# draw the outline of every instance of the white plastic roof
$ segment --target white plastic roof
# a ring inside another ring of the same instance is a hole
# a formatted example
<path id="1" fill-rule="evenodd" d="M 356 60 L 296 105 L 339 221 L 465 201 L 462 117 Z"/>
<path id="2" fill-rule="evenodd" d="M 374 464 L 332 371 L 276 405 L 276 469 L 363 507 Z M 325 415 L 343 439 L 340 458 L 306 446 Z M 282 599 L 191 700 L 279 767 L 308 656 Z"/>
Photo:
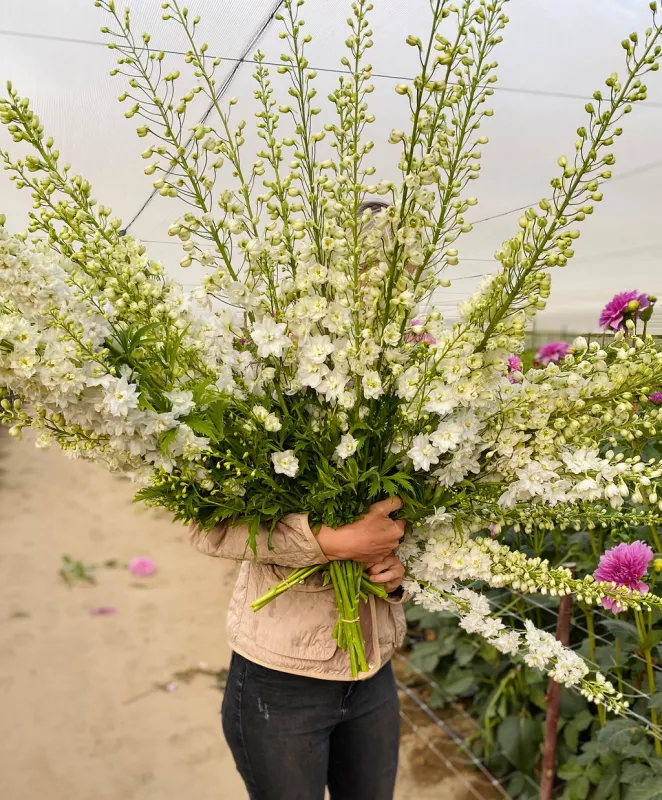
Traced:
<path id="1" fill-rule="evenodd" d="M 643 31 L 650 23 L 648 0 L 511 0 L 507 8 L 511 21 L 496 57 L 501 65 L 492 104 L 496 113 L 484 130 L 491 142 L 484 152 L 482 178 L 474 186 L 480 202 L 474 210 L 475 230 L 462 241 L 460 264 L 449 275 L 454 285 L 439 295 L 437 304 L 452 321 L 456 304 L 473 290 L 481 274 L 494 269 L 493 251 L 517 230 L 518 208 L 546 196 L 559 154 L 572 152 L 576 127 L 584 122 L 583 104 L 611 72 L 623 69 L 621 41 L 631 30 Z M 109 77 L 115 56 L 99 43 L 105 41 L 98 28 L 107 21 L 91 0 L 2 0 L 0 20 L 0 81 L 12 80 L 19 93 L 27 95 L 63 154 L 93 185 L 96 196 L 128 224 L 151 193 L 140 154 L 145 144 L 135 136 L 135 120 L 127 121 L 116 99 L 124 88 L 121 77 Z M 662 295 L 662 191 L 662 72 L 649 76 L 649 98 L 625 120 L 625 134 L 618 143 L 615 175 L 622 177 L 607 186 L 603 203 L 583 228 L 575 259 L 567 269 L 554 272 L 552 298 L 536 327 L 554 330 L 596 330 L 600 307 L 616 292 L 633 288 Z M 398 80 L 415 74 L 414 51 L 403 43 L 407 33 L 424 34 L 429 16 L 429 0 L 376 0 L 372 16 L 375 44 L 371 52 L 376 88 L 371 98 L 371 110 L 378 117 L 369 134 L 378 143 L 371 157 L 379 177 L 396 177 L 396 148 L 385 144 L 392 127 L 407 128 L 407 105 L 392 89 Z M 239 59 L 279 4 L 274 0 L 188 0 L 191 10 L 202 15 L 201 33 L 213 54 Z M 313 38 L 307 56 L 316 68 L 339 68 L 350 0 L 308 0 L 302 15 Z M 167 225 L 181 212 L 177 201 L 156 196 L 131 228 L 186 286 L 196 285 L 200 274 L 179 269 L 180 248 L 167 240 Z M 161 0 L 130 0 L 134 31 L 150 30 L 157 48 L 185 50 L 175 25 L 161 23 Z M 225 94 L 241 98 L 234 112 L 252 125 L 253 102 L 252 65 L 240 64 Z M 27 192 L 18 192 L 0 175 L 0 206 L 14 228 L 24 227 L 31 201 Z M 280 56 L 279 23 L 271 21 L 259 40 L 259 47 L 272 62 Z M 335 84 L 338 75 L 320 71 L 317 84 L 322 101 Z M 249 134 L 244 155 L 250 164 L 259 140 Z M 2 129 L 0 146 L 15 148 Z M 662 311 L 651 330 L 662 334 Z M 225 75 L 231 75 L 236 63 L 225 61 Z"/>

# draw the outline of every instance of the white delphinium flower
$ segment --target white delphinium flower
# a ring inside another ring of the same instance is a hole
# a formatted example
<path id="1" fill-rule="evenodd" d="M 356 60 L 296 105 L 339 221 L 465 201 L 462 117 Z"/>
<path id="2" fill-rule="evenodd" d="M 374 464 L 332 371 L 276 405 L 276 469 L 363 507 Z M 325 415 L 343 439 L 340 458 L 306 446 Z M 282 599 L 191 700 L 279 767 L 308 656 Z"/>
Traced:
<path id="1" fill-rule="evenodd" d="M 270 315 L 265 315 L 259 323 L 255 324 L 250 332 L 250 336 L 257 346 L 257 354 L 262 358 L 273 356 L 281 358 L 285 350 L 291 347 L 292 343 L 285 333 L 287 326 L 285 323 L 277 323 Z"/>
<path id="2" fill-rule="evenodd" d="M 437 449 L 439 453 L 445 453 L 449 451 L 454 450 L 458 447 L 463 438 L 463 430 L 460 424 L 451 417 L 441 423 L 435 431 L 430 436 L 430 440 Z"/>
<path id="3" fill-rule="evenodd" d="M 328 335 L 316 335 L 308 338 L 301 348 L 301 355 L 302 361 L 312 362 L 319 364 L 323 363 L 330 354 L 332 354 L 335 348 L 333 343 Z"/>
<path id="4" fill-rule="evenodd" d="M 384 393 L 380 376 L 377 371 L 370 370 L 365 372 L 362 378 L 362 384 L 364 392 L 364 397 L 367 399 L 375 399 L 379 397 Z"/>
<path id="5" fill-rule="evenodd" d="M 295 477 L 299 467 L 299 461 L 294 455 L 293 450 L 288 450 L 272 454 L 271 459 L 274 467 L 274 471 L 278 474 L 283 474 L 289 477 Z"/>
<path id="6" fill-rule="evenodd" d="M 334 451 L 334 456 L 337 461 L 342 462 L 351 456 L 356 452 L 358 445 L 358 441 L 350 434 L 346 434 L 341 437 L 340 442 Z"/>
<path id="7" fill-rule="evenodd" d="M 567 468 L 574 474 L 579 474 L 591 471 L 599 471 L 603 464 L 603 460 L 600 456 L 597 448 L 588 449 L 586 448 L 580 448 L 574 451 L 565 451 L 560 455 Z"/>
<path id="8" fill-rule="evenodd" d="M 394 323 L 389 323 L 384 329 L 382 338 L 385 343 L 392 346 L 396 346 L 400 343 L 401 337 L 399 326 Z"/>
<path id="9" fill-rule="evenodd" d="M 351 324 L 351 314 L 350 310 L 339 302 L 335 301 L 328 305 L 326 316 L 322 319 L 322 324 L 326 327 L 329 332 L 339 335 L 344 335 L 349 332 Z"/>
<path id="10" fill-rule="evenodd" d="M 232 371 L 230 367 L 226 365 L 222 365 L 218 372 L 218 376 L 215 382 L 215 386 L 219 392 L 226 392 L 231 394 L 236 390 L 236 385 Z"/>
<path id="11" fill-rule="evenodd" d="M 490 639 L 490 644 L 493 646 L 503 654 L 508 655 L 516 654 L 519 650 L 521 646 L 521 635 L 516 631 L 512 630 L 504 633 L 502 633 L 495 637 Z"/>
<path id="12" fill-rule="evenodd" d="M 421 470 L 429 471 L 430 466 L 439 462 L 439 451 L 430 441 L 429 437 L 423 433 L 413 438 L 410 449 L 406 453 L 412 461 L 415 471 Z"/>
<path id="13" fill-rule="evenodd" d="M 423 406 L 423 410 L 429 413 L 434 413 L 442 415 L 450 413 L 458 404 L 456 394 L 453 387 L 445 384 L 439 380 L 434 380 L 431 384 L 427 398 Z"/>
<path id="14" fill-rule="evenodd" d="M 325 396 L 326 400 L 331 403 L 341 401 L 348 381 L 348 376 L 336 368 L 326 374 L 323 379 L 316 388 L 319 393 Z M 351 405 L 353 405 L 354 395 L 349 392 Z"/>
<path id="15" fill-rule="evenodd" d="M 419 368 L 415 366 L 411 366 L 397 378 L 397 393 L 400 398 L 409 401 L 413 399 L 417 392 L 421 375 Z"/>
<path id="16" fill-rule="evenodd" d="M 163 394 L 172 403 L 172 413 L 175 418 L 187 415 L 195 406 L 192 392 L 187 390 L 186 391 L 176 389 Z"/>
<path id="17" fill-rule="evenodd" d="M 259 405 L 255 405 L 252 410 L 254 416 L 264 427 L 267 431 L 274 432 L 281 430 L 282 424 L 277 415 L 271 413 L 264 407 Z"/>
<path id="18" fill-rule="evenodd" d="M 272 432 L 277 432 L 282 429 L 282 424 L 280 420 L 275 413 L 269 413 L 264 421 L 264 426 L 267 431 Z"/>
<path id="19" fill-rule="evenodd" d="M 303 360 L 299 365 L 296 376 L 297 380 L 301 386 L 307 386 L 313 388 L 319 387 L 322 381 L 329 372 L 329 368 L 323 363 L 319 363 L 307 360 Z"/>
<path id="20" fill-rule="evenodd" d="M 108 375 L 103 381 L 104 393 L 102 403 L 103 408 L 107 410 L 111 415 L 126 417 L 132 409 L 137 409 L 140 396 L 138 384 L 130 383 L 126 374 L 119 378 Z"/>
<path id="21" fill-rule="evenodd" d="M 525 632 L 524 637 L 527 650 L 525 652 L 523 657 L 525 662 L 528 666 L 543 670 L 546 670 L 550 661 L 558 656 L 563 650 L 561 643 L 550 634 L 536 628 L 530 620 L 525 620 Z"/>
<path id="22" fill-rule="evenodd" d="M 248 309 L 254 309 L 260 307 L 261 301 L 259 296 L 251 292 L 247 286 L 239 281 L 231 281 L 227 288 L 227 294 L 230 303 L 237 306 Z"/>

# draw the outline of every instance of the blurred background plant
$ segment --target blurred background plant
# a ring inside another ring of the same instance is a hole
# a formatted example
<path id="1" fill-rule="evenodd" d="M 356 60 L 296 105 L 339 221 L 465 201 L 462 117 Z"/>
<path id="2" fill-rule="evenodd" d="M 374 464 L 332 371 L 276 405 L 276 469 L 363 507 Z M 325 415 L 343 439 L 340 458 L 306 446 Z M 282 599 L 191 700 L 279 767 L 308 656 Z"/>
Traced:
<path id="1" fill-rule="evenodd" d="M 662 734 L 658 714 L 662 717 L 662 616 L 657 612 L 616 613 L 579 602 L 572 606 L 570 646 L 607 676 L 631 704 L 627 716 L 610 718 L 574 690 L 560 688 L 554 795 L 569 800 L 653 800 L 662 798 Z M 464 744 L 503 785 L 510 797 L 526 800 L 539 798 L 549 681 L 539 670 L 517 662 L 459 628 L 451 613 L 432 613 L 413 605 L 408 608 L 407 684 L 416 690 L 428 706 L 443 716 L 457 712 L 476 721 Z M 642 527 L 616 533 L 604 528 L 568 531 L 553 530 L 535 541 L 511 528 L 502 540 L 512 548 L 547 560 L 554 566 L 573 564 L 579 578 L 605 568 L 604 554 L 624 543 L 643 542 L 650 550 L 636 544 L 635 551 L 643 552 L 649 590 L 661 595 L 662 549 L 660 529 Z M 506 589 L 486 591 L 494 610 L 515 627 L 521 627 L 528 618 L 540 629 L 556 632 L 560 598 L 538 595 L 531 597 Z M 578 334 L 529 334 L 528 348 L 521 356 L 523 372 L 546 357 L 555 362 L 564 357 L 564 341 L 570 343 Z M 656 434 L 646 443 L 642 459 L 662 457 L 662 442 Z M 629 444 L 616 433 L 607 446 L 629 455 Z M 654 391 L 648 401 L 656 405 L 662 402 L 662 394 Z M 583 336 L 609 340 L 611 332 Z M 606 558 L 617 561 L 622 549 Z M 632 502 L 646 502 L 652 499 L 634 497 Z"/>

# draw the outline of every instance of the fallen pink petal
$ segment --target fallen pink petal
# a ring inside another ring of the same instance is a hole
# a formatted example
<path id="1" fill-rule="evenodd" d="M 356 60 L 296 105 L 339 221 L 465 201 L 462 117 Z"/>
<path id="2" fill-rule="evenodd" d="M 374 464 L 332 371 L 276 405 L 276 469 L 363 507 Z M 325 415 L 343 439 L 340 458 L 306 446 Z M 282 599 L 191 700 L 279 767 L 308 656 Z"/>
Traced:
<path id="1" fill-rule="evenodd" d="M 103 606 L 101 607 L 93 608 L 89 610 L 90 615 L 95 616 L 106 616 L 113 615 L 117 613 L 117 608 L 113 607 L 107 607 Z"/>
<path id="2" fill-rule="evenodd" d="M 131 574 L 137 577 L 148 577 L 155 573 L 156 569 L 155 563 L 149 557 L 136 557 L 131 560 L 128 565 L 128 568 Z"/>

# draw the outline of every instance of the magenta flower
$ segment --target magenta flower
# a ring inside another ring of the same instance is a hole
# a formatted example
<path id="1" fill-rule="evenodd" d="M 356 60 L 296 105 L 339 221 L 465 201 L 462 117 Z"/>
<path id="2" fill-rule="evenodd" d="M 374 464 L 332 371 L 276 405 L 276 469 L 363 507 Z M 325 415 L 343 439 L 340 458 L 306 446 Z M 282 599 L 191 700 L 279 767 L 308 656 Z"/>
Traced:
<path id="1" fill-rule="evenodd" d="M 131 560 L 128 565 L 129 572 L 136 577 L 146 577 L 152 575 L 156 570 L 156 565 L 152 560 L 146 557 L 136 557 Z"/>
<path id="2" fill-rule="evenodd" d="M 648 585 L 640 580 L 646 573 L 654 554 L 651 548 L 642 541 L 635 541 L 631 543 L 622 543 L 604 553 L 601 557 L 598 567 L 593 574 L 596 581 L 613 583 L 643 594 L 648 591 Z M 615 613 L 622 610 L 615 599 L 604 597 L 601 602 L 603 607 Z"/>
<path id="3" fill-rule="evenodd" d="M 523 366 L 522 360 L 516 355 L 511 355 L 507 361 L 509 369 L 508 380 L 513 384 L 518 383 L 518 380 L 514 377 L 513 377 L 512 373 L 517 372 L 522 372 Z"/>
<path id="4" fill-rule="evenodd" d="M 625 320 L 629 318 L 636 319 L 641 315 L 641 311 L 649 306 L 649 299 L 646 294 L 640 293 L 636 290 L 633 290 L 616 294 L 606 305 L 602 311 L 600 316 L 599 323 L 603 330 L 611 329 L 614 330 L 625 329 Z"/>
<path id="5" fill-rule="evenodd" d="M 536 359 L 544 365 L 547 365 L 551 362 L 557 362 L 564 358 L 567 354 L 570 346 L 564 341 L 554 341 L 546 344 L 541 347 L 536 355 Z"/>
<path id="6" fill-rule="evenodd" d="M 662 405 L 662 392 L 656 391 L 650 395 L 648 399 L 652 403 L 656 405 Z"/>

